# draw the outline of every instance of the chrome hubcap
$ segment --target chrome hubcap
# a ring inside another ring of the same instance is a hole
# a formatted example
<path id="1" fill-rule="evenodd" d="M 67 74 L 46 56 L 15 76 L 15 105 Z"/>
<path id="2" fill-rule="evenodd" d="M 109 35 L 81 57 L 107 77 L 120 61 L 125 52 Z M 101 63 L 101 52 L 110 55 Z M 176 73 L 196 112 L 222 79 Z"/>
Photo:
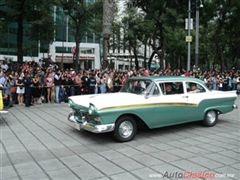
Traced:
<path id="1" fill-rule="evenodd" d="M 121 137 L 127 138 L 132 135 L 133 131 L 133 126 L 131 122 L 129 121 L 125 121 L 121 123 L 119 127 L 119 133 Z"/>
<path id="2" fill-rule="evenodd" d="M 216 113 L 214 111 L 210 111 L 208 112 L 206 117 L 208 122 L 212 124 L 213 123 L 215 122 L 216 118 Z"/>

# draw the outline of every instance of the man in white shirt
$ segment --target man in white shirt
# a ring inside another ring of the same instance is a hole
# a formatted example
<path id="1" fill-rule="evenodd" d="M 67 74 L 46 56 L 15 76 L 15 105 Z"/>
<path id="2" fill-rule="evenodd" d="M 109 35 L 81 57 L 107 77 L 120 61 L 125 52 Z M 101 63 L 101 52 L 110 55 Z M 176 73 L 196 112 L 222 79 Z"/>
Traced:
<path id="1" fill-rule="evenodd" d="M 5 73 L 7 71 L 9 67 L 8 66 L 4 61 L 2 65 L 1 64 L 1 68 Z"/>

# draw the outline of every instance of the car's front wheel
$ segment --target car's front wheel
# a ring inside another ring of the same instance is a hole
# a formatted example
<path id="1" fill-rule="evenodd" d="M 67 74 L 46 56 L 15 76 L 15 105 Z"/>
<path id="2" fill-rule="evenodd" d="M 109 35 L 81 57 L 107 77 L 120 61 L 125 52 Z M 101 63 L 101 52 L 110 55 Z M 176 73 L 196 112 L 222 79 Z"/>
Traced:
<path id="1" fill-rule="evenodd" d="M 117 121 L 115 125 L 114 136 L 116 140 L 122 142 L 126 142 L 131 140 L 135 137 L 137 129 L 137 125 L 135 119 L 133 117 L 129 116 L 121 116 Z"/>
<path id="2" fill-rule="evenodd" d="M 211 111 L 207 111 L 205 115 L 205 117 L 203 121 L 203 125 L 206 126 L 210 127 L 214 126 L 217 122 L 218 118 L 218 114 L 217 111 L 213 110 L 209 110 Z"/>

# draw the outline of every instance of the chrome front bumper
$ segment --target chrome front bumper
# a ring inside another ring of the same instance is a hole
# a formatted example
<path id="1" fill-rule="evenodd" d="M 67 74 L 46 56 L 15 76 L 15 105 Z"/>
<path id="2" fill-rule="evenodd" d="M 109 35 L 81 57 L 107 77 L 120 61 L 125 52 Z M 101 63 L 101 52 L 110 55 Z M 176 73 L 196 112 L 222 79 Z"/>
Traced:
<path id="1" fill-rule="evenodd" d="M 71 112 L 68 117 L 68 120 L 73 123 L 75 124 L 75 128 L 79 130 L 82 129 L 95 133 L 101 133 L 110 132 L 114 130 L 115 124 L 109 124 L 99 125 L 95 125 L 91 123 L 88 123 L 87 120 L 83 120 L 80 122 L 76 120 L 74 115 Z"/>

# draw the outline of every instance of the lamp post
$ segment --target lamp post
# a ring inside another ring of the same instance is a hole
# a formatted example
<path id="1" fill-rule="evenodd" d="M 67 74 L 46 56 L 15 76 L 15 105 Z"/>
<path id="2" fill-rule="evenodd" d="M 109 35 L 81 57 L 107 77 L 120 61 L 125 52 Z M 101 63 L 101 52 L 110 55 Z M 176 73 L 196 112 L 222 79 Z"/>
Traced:
<path id="1" fill-rule="evenodd" d="M 188 21 L 187 25 L 188 31 L 188 37 L 190 37 L 191 33 L 191 0 L 188 0 Z M 187 64 L 187 71 L 191 70 L 190 69 L 191 55 L 191 43 L 192 42 L 188 41 L 188 49 Z"/>
<path id="2" fill-rule="evenodd" d="M 199 8 L 202 8 L 203 7 L 202 0 L 200 0 L 200 4 L 198 7 L 198 0 L 196 0 L 196 23 L 195 25 L 197 26 L 195 27 L 196 29 L 195 45 L 195 64 L 196 68 L 198 67 L 199 63 Z"/>
<path id="3" fill-rule="evenodd" d="M 62 52 L 61 65 L 61 70 L 63 70 L 63 65 L 64 51 L 64 24 L 62 24 Z"/>
<path id="4" fill-rule="evenodd" d="M 64 20 L 62 24 L 62 51 L 61 66 L 61 70 L 65 69 L 64 68 L 63 57 L 64 59 L 64 50 L 66 54 L 67 49 L 64 48 L 64 41 L 68 42 L 68 21 L 67 10 L 64 9 L 63 12 L 64 12 L 63 15 Z M 66 33 L 63 31 L 66 30 Z"/>

